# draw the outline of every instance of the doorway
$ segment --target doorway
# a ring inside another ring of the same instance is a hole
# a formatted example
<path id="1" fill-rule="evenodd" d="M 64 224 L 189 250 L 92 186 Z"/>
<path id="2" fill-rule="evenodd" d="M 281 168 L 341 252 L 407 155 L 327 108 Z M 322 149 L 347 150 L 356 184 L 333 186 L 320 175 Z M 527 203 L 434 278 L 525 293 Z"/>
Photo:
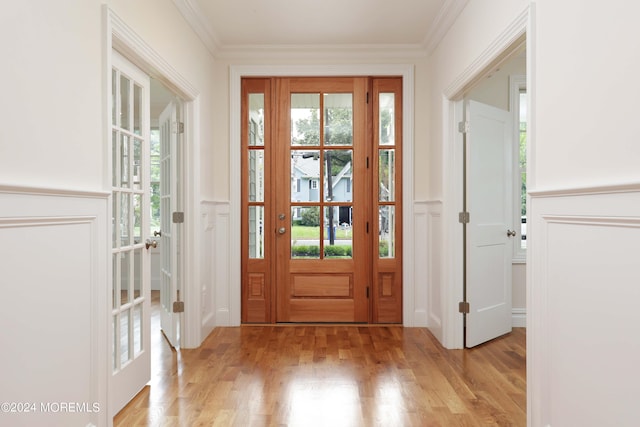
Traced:
<path id="1" fill-rule="evenodd" d="M 151 118 L 150 143 L 150 185 L 151 189 L 150 202 L 151 208 L 150 231 L 157 244 L 151 251 L 151 290 L 157 292 L 160 317 L 160 331 L 172 348 L 180 347 L 183 323 L 180 319 L 179 310 L 174 311 L 174 303 L 179 308 L 181 300 L 182 272 L 184 267 L 183 252 L 180 246 L 184 238 L 183 221 L 176 220 L 174 213 L 184 211 L 182 167 L 183 157 L 183 101 L 168 89 L 159 81 L 152 78 L 150 86 L 150 114 Z"/>
<path id="2" fill-rule="evenodd" d="M 254 78 L 242 80 L 242 322 L 317 322 L 400 323 L 402 317 L 402 78 L 330 77 L 283 78 Z"/>
<path id="3" fill-rule="evenodd" d="M 112 340 L 110 394 L 110 411 L 113 416 L 148 383 L 151 377 L 151 334 L 162 332 L 171 347 L 179 347 L 182 334 L 180 316 L 184 232 L 183 227 L 183 156 L 181 140 L 182 101 L 114 49 L 112 53 L 111 87 L 112 97 L 110 164 L 112 191 L 111 269 L 112 273 L 110 322 Z M 153 255 L 157 254 L 160 279 L 159 293 L 161 330 L 151 331 L 151 274 Z"/>
<path id="4" fill-rule="evenodd" d="M 462 202 L 459 211 L 467 213 L 464 224 L 455 224 L 467 233 L 459 236 L 461 258 L 460 263 L 464 271 L 460 283 L 462 298 L 468 305 L 459 305 L 465 321 L 459 325 L 462 332 L 460 346 L 471 347 L 511 331 L 511 327 L 524 327 L 526 323 L 526 136 L 527 129 L 526 108 L 526 60 L 525 37 L 523 36 L 502 52 L 498 61 L 483 70 L 471 89 L 465 89 L 461 96 L 465 98 L 455 102 L 456 129 L 458 133 L 456 171 L 461 176 L 468 170 L 467 179 L 461 179 L 459 190 L 456 194 Z M 464 124 L 459 130 L 458 121 Z"/>

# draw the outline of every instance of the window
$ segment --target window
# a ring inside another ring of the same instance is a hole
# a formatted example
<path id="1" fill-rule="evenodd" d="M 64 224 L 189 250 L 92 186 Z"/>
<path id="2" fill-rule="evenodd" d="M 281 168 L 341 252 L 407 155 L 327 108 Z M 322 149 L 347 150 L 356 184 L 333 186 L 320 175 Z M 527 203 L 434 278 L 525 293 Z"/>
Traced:
<path id="1" fill-rule="evenodd" d="M 518 188 L 520 189 L 520 218 L 521 230 L 520 249 L 526 249 L 527 245 L 526 236 L 527 212 L 526 198 L 527 194 L 526 187 L 526 173 L 527 159 L 526 155 L 527 149 L 527 112 L 526 108 L 527 102 L 527 95 L 526 90 L 522 89 L 519 94 L 519 136 L 518 140 L 519 146 L 519 184 Z"/>
<path id="2" fill-rule="evenodd" d="M 525 262 L 526 258 L 527 238 L 527 125 L 528 121 L 527 110 L 527 103 L 526 76 L 511 76 L 510 83 L 511 88 L 510 95 L 510 103 L 513 114 L 514 122 L 514 169 L 514 180 L 513 184 L 514 190 L 514 225 L 519 238 L 514 240 L 514 248 L 513 250 L 514 262 Z"/>
<path id="3" fill-rule="evenodd" d="M 151 187 L 150 204 L 150 231 L 149 235 L 153 235 L 153 231 L 159 231 L 161 227 L 160 226 L 160 133 L 159 129 L 155 128 L 150 130 L 150 183 Z"/>

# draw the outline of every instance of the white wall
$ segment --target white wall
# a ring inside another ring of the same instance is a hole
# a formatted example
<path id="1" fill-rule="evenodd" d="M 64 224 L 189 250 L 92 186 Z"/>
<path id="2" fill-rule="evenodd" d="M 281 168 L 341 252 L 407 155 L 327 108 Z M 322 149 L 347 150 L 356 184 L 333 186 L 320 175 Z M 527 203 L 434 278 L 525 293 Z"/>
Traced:
<path id="1" fill-rule="evenodd" d="M 103 188 L 103 151 L 102 106 L 99 101 L 103 98 L 102 80 L 101 17 L 100 1 L 67 0 L 63 3 L 41 0 L 4 4 L 0 16 L 0 48 L 3 66 L 0 71 L 0 76 L 4 86 L 0 104 L 2 123 L 0 127 L 0 183 L 95 190 Z"/>
<path id="2" fill-rule="evenodd" d="M 1 228 L 0 281 L 4 301 L 12 301 L 1 310 L 0 329 L 3 344 L 1 402 L 34 401 L 40 407 L 40 403 L 70 401 L 97 403 L 102 413 L 70 413 L 0 414 L 0 423 L 15 425 L 84 425 L 106 421 L 107 342 L 97 338 L 107 336 L 106 278 L 107 242 L 107 194 L 89 193 L 103 190 L 103 111 L 101 10 L 99 1 L 69 0 L 64 3 L 43 1 L 4 3 L 0 17 L 0 53 L 3 65 L 0 69 L 3 92 L 0 102 L 0 215 Z M 27 189 L 23 186 L 63 189 L 55 192 Z"/>
<path id="3" fill-rule="evenodd" d="M 108 332 L 108 238 L 110 182 L 108 178 L 105 118 L 106 33 L 103 24 L 103 4 L 107 4 L 144 43 L 148 54 L 166 61 L 194 90 L 200 118 L 193 129 L 195 163 L 188 169 L 194 175 L 191 213 L 199 221 L 200 198 L 215 193 L 211 164 L 214 156 L 211 142 L 216 119 L 213 113 L 213 57 L 190 29 L 171 0 L 128 1 L 124 0 L 33 0 L 3 5 L 0 21 L 0 81 L 4 82 L 0 106 L 2 121 L 0 128 L 0 214 L 2 247 L 11 252 L 0 257 L 1 286 L 13 286 L 7 297 L 17 302 L 0 319 L 0 330 L 6 345 L 1 359 L 5 368 L 19 373 L 16 363 L 35 375 L 3 374 L 2 401 L 71 401 L 100 403 L 100 414 L 84 413 L 78 416 L 46 417 L 46 425 L 86 425 L 90 422 L 103 425 L 107 424 Z M 191 225 L 189 254 L 198 255 L 200 222 Z M 211 273 L 200 276 L 196 262 L 189 270 L 198 285 L 213 287 Z M 36 237 L 38 225 L 28 218 L 38 216 L 53 217 L 55 224 L 41 227 L 43 242 Z M 32 425 L 41 421 L 37 418 L 17 417 L 10 421 L 12 425 Z M 84 218 L 79 224 L 69 219 L 76 216 Z M 64 294 L 52 293 L 51 289 L 64 289 Z M 64 239 L 64 229 L 73 235 Z M 191 307 L 200 317 L 200 307 Z"/>
<path id="4" fill-rule="evenodd" d="M 631 301 L 637 301 L 640 296 L 638 264 L 638 247 L 640 215 L 640 145 L 633 127 L 637 120 L 637 96 L 640 90 L 640 28 L 637 24 L 640 4 L 619 0 L 600 2 L 537 0 L 533 39 L 535 52 L 533 106 L 535 149 L 535 185 L 531 200 L 531 248 L 529 261 L 528 376 L 530 425 L 632 426 L 638 423 L 637 387 L 640 371 L 637 362 L 640 358 L 639 312 Z"/>
<path id="5" fill-rule="evenodd" d="M 632 126 L 638 121 L 636 96 L 640 91 L 638 72 L 640 68 L 640 44 L 639 29 L 635 18 L 640 10 L 640 4 L 622 0 L 598 2 L 538 0 L 536 10 L 536 90 L 535 94 L 537 119 L 536 176 L 538 189 L 571 187 L 638 182 L 640 175 L 640 146 Z"/>

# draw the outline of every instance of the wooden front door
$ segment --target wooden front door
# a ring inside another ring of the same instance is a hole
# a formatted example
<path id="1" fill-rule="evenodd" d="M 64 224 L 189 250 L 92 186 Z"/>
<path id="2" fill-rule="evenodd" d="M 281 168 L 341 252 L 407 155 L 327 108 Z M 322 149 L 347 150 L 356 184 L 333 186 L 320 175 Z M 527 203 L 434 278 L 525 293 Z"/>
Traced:
<path id="1" fill-rule="evenodd" d="M 243 298 L 242 317 L 244 322 L 401 322 L 401 231 L 400 168 L 401 79 L 341 78 L 284 78 L 243 80 L 243 230 Z"/>

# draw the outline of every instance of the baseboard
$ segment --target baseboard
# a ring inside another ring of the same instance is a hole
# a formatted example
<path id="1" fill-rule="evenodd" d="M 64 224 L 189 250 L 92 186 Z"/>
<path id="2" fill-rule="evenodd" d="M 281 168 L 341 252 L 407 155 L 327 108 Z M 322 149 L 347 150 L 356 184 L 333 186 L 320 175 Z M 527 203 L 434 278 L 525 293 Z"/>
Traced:
<path id="1" fill-rule="evenodd" d="M 513 308 L 512 311 L 512 327 L 526 327 L 526 309 L 524 308 Z"/>

